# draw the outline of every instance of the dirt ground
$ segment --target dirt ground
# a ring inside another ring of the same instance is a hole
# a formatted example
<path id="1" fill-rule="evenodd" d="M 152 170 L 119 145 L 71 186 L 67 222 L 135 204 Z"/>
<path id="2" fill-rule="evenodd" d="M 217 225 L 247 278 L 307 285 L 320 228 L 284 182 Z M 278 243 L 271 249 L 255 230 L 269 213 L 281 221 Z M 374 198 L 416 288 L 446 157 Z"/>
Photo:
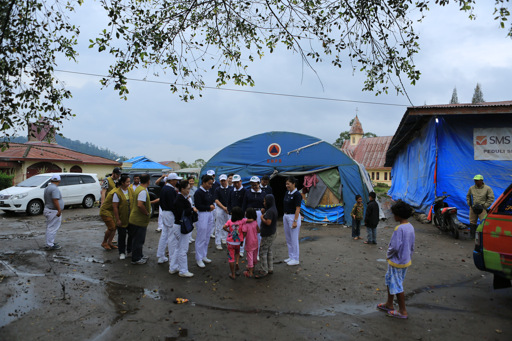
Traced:
<path id="1" fill-rule="evenodd" d="M 398 340 L 510 340 L 512 336 L 512 289 L 492 290 L 492 275 L 476 270 L 472 258 L 473 241 L 468 239 L 456 240 L 440 233 L 433 226 L 412 221 L 416 229 L 416 251 L 405 281 L 406 301 L 410 318 L 406 320 L 390 318 L 375 308 L 376 304 L 386 300 L 384 277 L 386 271 L 385 252 L 395 223 L 389 219 L 378 227 L 378 245 L 368 245 L 352 240 L 350 229 L 342 226 L 326 226 L 303 223 L 300 234 L 301 264 L 292 268 L 281 261 L 288 255 L 281 223 L 278 227 L 278 235 L 274 245 L 275 273 L 261 280 L 243 278 L 229 279 L 226 251 L 216 251 L 211 239 L 208 256 L 214 261 L 202 270 L 195 265 L 192 244 L 189 253 L 189 268 L 196 276 L 187 279 L 168 274 L 168 265 L 158 265 L 155 256 L 159 235 L 156 231 L 156 219 L 150 222 L 144 252 L 151 257 L 148 264 L 141 266 L 131 265 L 129 260 L 119 261 L 117 251 L 104 251 L 100 246 L 104 230 L 97 208 L 87 210 L 76 208 L 63 211 L 64 221 L 56 239 L 63 246 L 61 250 L 50 252 L 44 250 L 45 230 L 44 218 L 0 214 L 0 340 L 181 340 L 255 340 L 260 338 L 275 340 Z M 177 297 L 190 299 L 187 304 L 173 304 Z"/>

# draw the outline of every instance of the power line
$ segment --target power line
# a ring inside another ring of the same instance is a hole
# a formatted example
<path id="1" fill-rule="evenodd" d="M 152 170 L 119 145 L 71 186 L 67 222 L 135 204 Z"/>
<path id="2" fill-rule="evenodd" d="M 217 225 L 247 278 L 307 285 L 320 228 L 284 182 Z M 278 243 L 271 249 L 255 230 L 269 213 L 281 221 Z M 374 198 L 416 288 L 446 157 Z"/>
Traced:
<path id="1" fill-rule="evenodd" d="M 378 102 L 365 101 L 355 100 L 351 100 L 332 98 L 312 96 L 297 95 L 291 94 L 280 93 L 238 89 L 227 88 L 223 88 L 208 86 L 204 86 L 201 88 L 212 90 L 216 90 L 236 92 L 249 93 L 264 95 L 277 96 L 298 98 L 328 101 L 344 102 L 355 103 L 370 104 L 375 105 L 396 106 L 401 107 L 408 107 L 408 105 L 402 104 L 398 104 Z M 191 86 L 186 84 L 171 83 L 169 82 L 152 80 L 131 78 L 125 78 L 131 81 L 151 83 L 158 84 L 173 85 L 184 86 Z M 65 73 L 82 75 L 99 77 L 104 78 L 109 78 L 110 76 L 103 75 L 83 72 L 63 70 L 55 69 L 55 71 Z"/>

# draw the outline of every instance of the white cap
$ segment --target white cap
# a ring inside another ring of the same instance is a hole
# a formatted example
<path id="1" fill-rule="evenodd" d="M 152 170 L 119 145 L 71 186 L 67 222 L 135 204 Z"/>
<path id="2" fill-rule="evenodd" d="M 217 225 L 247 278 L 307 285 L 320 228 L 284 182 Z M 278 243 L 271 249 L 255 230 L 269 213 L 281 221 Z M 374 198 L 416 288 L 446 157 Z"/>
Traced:
<path id="1" fill-rule="evenodd" d="M 182 180 L 183 178 L 178 176 L 176 173 L 171 173 L 169 176 L 168 174 L 167 181 L 174 180 Z"/>
<path id="2" fill-rule="evenodd" d="M 208 170 L 206 174 L 210 176 L 214 176 L 215 175 L 215 171 L 213 170 Z"/>
<path id="3" fill-rule="evenodd" d="M 237 174 L 235 174 L 232 179 L 233 182 L 241 181 L 241 176 Z"/>
<path id="4" fill-rule="evenodd" d="M 56 174 L 53 174 L 51 178 L 51 181 L 61 181 L 61 179 L 60 175 Z"/>
<path id="5" fill-rule="evenodd" d="M 221 174 L 219 177 L 219 181 L 226 180 L 227 180 L 227 175 L 225 174 Z"/>
<path id="6" fill-rule="evenodd" d="M 260 178 L 256 176 L 253 176 L 251 177 L 249 182 L 254 182 L 258 183 L 260 182 Z"/>

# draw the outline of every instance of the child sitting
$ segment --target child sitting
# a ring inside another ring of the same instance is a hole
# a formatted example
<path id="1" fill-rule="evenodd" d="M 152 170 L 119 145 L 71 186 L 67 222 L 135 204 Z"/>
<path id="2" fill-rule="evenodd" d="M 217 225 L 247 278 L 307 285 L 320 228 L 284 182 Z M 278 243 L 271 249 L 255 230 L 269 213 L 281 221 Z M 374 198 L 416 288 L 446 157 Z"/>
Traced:
<path id="1" fill-rule="evenodd" d="M 407 269 L 411 264 L 411 259 L 414 248 L 415 238 L 414 228 L 407 220 L 412 214 L 412 208 L 406 203 L 400 200 L 390 208 L 395 218 L 394 219 L 401 224 L 395 228 L 388 247 L 387 253 L 388 269 L 385 277 L 385 281 L 388 291 L 388 295 L 387 302 L 378 304 L 377 308 L 386 312 L 388 316 L 405 319 L 409 318 L 405 306 L 405 298 L 403 284 Z M 394 295 L 396 295 L 399 307 L 398 311 L 394 309 L 393 300 Z"/>
<path id="2" fill-rule="evenodd" d="M 260 230 L 257 224 L 257 217 L 256 212 L 254 208 L 247 208 L 246 213 L 246 223 L 242 225 L 241 230 L 243 234 L 244 242 L 244 247 L 246 252 L 248 265 L 247 270 L 243 272 L 245 277 L 253 277 L 253 269 L 257 262 L 258 248 L 258 233 L 260 233 Z"/>

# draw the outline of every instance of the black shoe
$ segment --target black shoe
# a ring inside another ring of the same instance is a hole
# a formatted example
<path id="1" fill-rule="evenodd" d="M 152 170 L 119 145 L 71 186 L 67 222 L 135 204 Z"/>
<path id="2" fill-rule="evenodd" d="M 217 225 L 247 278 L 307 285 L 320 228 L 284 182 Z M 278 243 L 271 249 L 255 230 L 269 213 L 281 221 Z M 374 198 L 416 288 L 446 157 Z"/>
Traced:
<path id="1" fill-rule="evenodd" d="M 377 242 L 373 241 L 372 244 L 377 244 Z"/>

